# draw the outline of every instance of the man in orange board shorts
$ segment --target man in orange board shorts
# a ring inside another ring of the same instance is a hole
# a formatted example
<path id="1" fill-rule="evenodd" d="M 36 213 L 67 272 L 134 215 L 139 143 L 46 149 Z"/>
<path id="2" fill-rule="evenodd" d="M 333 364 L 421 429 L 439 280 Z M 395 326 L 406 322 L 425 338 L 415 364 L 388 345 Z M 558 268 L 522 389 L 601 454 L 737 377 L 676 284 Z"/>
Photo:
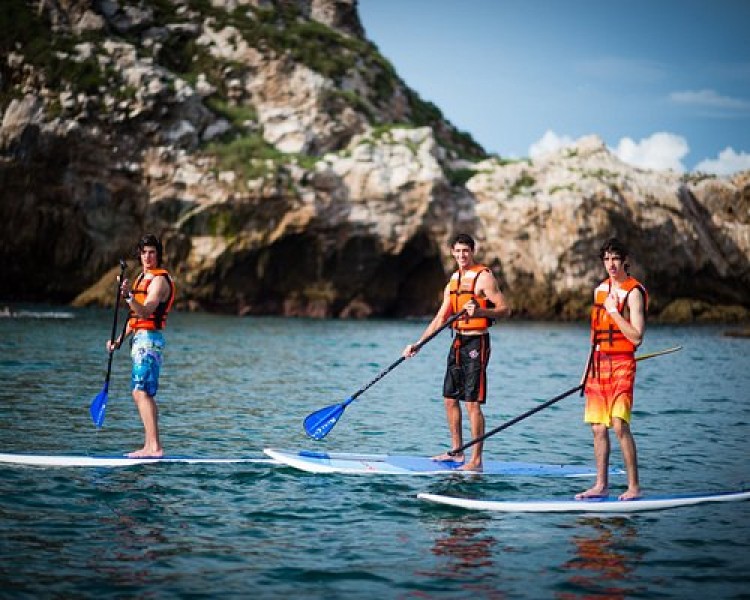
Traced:
<path id="1" fill-rule="evenodd" d="M 640 496 L 636 445 L 630 427 L 636 369 L 634 353 L 643 340 L 648 297 L 645 287 L 628 273 L 628 250 L 618 239 L 612 238 L 601 247 L 600 256 L 608 276 L 594 289 L 594 302 L 591 315 L 591 333 L 592 347 L 584 379 L 586 399 L 584 421 L 592 425 L 597 474 L 594 486 L 576 495 L 577 499 L 607 496 L 610 449 L 609 429 L 613 428 L 620 444 L 628 480 L 628 489 L 619 496 L 619 500 L 632 500 Z"/>

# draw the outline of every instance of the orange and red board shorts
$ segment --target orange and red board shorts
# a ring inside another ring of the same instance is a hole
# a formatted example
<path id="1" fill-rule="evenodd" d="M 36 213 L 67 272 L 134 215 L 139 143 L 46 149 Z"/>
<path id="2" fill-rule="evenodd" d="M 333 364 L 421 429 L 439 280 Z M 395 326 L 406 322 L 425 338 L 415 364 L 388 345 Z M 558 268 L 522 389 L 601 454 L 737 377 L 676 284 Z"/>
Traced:
<path id="1" fill-rule="evenodd" d="M 633 353 L 624 353 L 610 354 L 595 351 L 585 388 L 586 399 L 584 421 L 593 424 L 601 424 L 611 428 L 613 416 L 619 418 L 630 424 L 633 403 L 635 376 L 636 372 L 636 362 Z"/>

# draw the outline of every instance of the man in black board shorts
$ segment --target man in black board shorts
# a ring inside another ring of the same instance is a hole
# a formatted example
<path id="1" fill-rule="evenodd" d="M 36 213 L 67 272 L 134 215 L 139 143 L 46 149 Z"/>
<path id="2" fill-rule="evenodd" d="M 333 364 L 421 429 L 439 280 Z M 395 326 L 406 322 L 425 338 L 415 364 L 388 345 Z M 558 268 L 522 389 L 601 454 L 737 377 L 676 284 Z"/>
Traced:
<path id="1" fill-rule="evenodd" d="M 472 437 L 476 439 L 485 433 L 485 420 L 480 406 L 486 402 L 487 381 L 486 370 L 490 355 L 490 343 L 489 328 L 495 319 L 509 315 L 510 311 L 496 279 L 488 267 L 474 262 L 475 243 L 472 237 L 466 234 L 459 234 L 452 241 L 451 250 L 458 267 L 445 287 L 441 306 L 417 343 L 408 345 L 403 352 L 403 356 L 410 357 L 417 353 L 415 346 L 435 332 L 453 315 L 466 309 L 466 316 L 455 321 L 452 326 L 456 334 L 450 348 L 443 390 L 444 401 L 453 450 L 462 446 L 462 410 L 459 402 L 464 401 L 470 421 Z M 471 459 L 462 466 L 463 470 L 482 471 L 482 442 L 474 445 Z M 464 454 L 451 455 L 446 453 L 433 458 L 434 460 L 464 462 Z"/>

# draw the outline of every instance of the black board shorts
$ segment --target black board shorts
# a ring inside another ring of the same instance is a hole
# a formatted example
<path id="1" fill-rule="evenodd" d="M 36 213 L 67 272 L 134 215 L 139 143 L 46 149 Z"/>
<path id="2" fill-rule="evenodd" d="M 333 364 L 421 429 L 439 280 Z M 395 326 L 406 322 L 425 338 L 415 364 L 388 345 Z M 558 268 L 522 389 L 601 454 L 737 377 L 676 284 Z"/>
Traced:
<path id="1" fill-rule="evenodd" d="M 479 335 L 465 335 L 457 334 L 448 353 L 447 366 L 443 389 L 443 397 L 468 402 L 478 402 L 482 404 L 486 402 L 487 379 L 486 372 L 491 350 L 489 332 Z"/>

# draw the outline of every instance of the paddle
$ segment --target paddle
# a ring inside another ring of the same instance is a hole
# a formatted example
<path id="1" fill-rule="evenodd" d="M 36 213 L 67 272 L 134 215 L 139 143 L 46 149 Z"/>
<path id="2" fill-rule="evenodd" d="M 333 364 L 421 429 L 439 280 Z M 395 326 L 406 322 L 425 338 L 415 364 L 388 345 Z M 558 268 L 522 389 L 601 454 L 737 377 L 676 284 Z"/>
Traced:
<path id="1" fill-rule="evenodd" d="M 595 347 L 592 343 L 589 355 L 587 361 L 586 366 L 580 387 L 580 396 L 583 397 L 584 393 L 585 386 L 585 382 L 588 378 L 593 362 L 595 350 Z"/>
<path id="2" fill-rule="evenodd" d="M 114 350 L 109 351 L 108 363 L 105 381 L 102 389 L 98 395 L 92 400 L 89 411 L 92 419 L 96 427 L 100 428 L 104 421 L 108 397 L 108 391 Z M 120 287 L 127 266 L 124 260 L 120 259 L 120 274 L 118 279 L 112 329 L 111 334 L 111 344 L 114 344 L 117 327 L 118 314 L 121 295 Z"/>
<path id="3" fill-rule="evenodd" d="M 404 361 L 406 357 L 402 356 L 380 373 L 371 381 L 348 398 L 343 402 L 320 409 L 307 416 L 303 423 L 305 431 L 308 436 L 316 440 L 322 440 L 335 425 L 343 414 L 347 406 L 368 389 Z M 464 315 L 467 311 L 463 310 L 451 317 L 436 330 L 426 338 L 413 346 L 415 352 L 429 342 L 443 330 Z"/>
<path id="4" fill-rule="evenodd" d="M 579 391 L 584 389 L 585 383 L 582 383 L 577 386 L 568 390 L 557 396 L 504 423 L 481 436 L 466 443 L 459 447 L 448 452 L 449 455 L 454 456 L 462 452 L 468 448 L 513 425 L 567 397 Z M 681 350 L 682 346 L 677 346 L 663 350 L 654 352 L 636 357 L 636 361 L 640 361 L 675 352 Z M 591 361 L 591 355 L 587 364 L 586 375 L 587 377 Z"/>

